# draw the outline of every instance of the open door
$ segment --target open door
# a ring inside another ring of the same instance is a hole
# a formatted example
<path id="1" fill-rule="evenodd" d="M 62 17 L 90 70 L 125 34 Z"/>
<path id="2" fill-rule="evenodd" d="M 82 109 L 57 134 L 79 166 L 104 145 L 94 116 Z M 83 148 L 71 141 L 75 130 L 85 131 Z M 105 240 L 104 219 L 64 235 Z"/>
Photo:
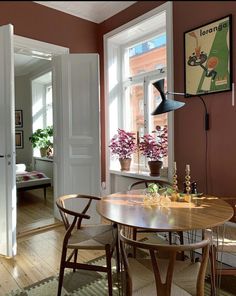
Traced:
<path id="1" fill-rule="evenodd" d="M 55 145 L 54 158 L 54 193 L 55 198 L 62 195 L 67 194 L 79 193 L 99 196 L 101 180 L 100 173 L 100 128 L 99 87 L 98 54 L 67 54 L 53 58 L 53 93 L 54 140 Z M 90 211 L 91 218 L 88 223 L 97 223 L 100 219 L 94 206 Z M 58 217 L 58 212 L 55 210 L 55 216 Z"/>
<path id="2" fill-rule="evenodd" d="M 16 189 L 15 166 L 15 134 L 14 89 L 14 67 L 13 42 L 12 44 L 13 36 L 13 25 L 6 25 L 1 27 L 0 28 L 0 140 L 0 188 L 0 255 L 11 256 L 16 255 Z"/>

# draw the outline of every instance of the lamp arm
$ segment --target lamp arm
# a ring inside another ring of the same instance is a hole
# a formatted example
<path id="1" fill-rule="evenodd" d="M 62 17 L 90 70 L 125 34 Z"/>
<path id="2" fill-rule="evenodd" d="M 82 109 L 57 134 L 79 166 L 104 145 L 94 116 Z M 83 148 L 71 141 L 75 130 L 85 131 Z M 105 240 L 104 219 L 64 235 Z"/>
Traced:
<path id="1" fill-rule="evenodd" d="M 166 94 L 180 95 L 184 96 L 186 94 L 184 93 L 172 92 L 168 91 L 167 90 Z"/>
<path id="2" fill-rule="evenodd" d="M 209 115 L 206 104 L 204 100 L 200 95 L 195 95 L 198 97 L 199 97 L 202 102 L 204 106 L 205 112 L 205 129 L 206 131 L 209 130 Z M 176 92 L 166 91 L 166 94 L 178 95 L 185 96 L 187 98 L 192 96 L 192 95 L 185 93 L 180 93 Z"/>

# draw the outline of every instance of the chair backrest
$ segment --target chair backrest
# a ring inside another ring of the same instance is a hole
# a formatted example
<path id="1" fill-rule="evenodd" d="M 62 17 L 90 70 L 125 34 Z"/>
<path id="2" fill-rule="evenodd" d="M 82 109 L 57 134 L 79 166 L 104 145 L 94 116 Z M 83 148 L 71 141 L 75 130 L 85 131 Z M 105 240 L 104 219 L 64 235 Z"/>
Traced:
<path id="1" fill-rule="evenodd" d="M 197 249 L 202 249 L 202 257 L 201 262 L 196 281 L 196 295 L 200 296 L 204 296 L 204 286 L 205 276 L 209 255 L 210 238 L 207 238 L 199 242 L 193 244 L 179 245 L 156 244 L 152 244 L 133 240 L 125 236 L 123 230 L 121 230 L 120 235 L 121 249 L 122 257 L 124 262 L 124 266 L 127 273 L 126 276 L 127 281 L 126 282 L 126 291 L 127 295 L 132 295 L 132 279 L 131 270 L 129 265 L 129 261 L 125 250 L 127 245 L 137 248 L 148 250 L 151 258 L 153 272 L 154 274 L 157 295 L 167 296 L 171 296 L 171 289 L 174 270 L 177 254 L 184 251 L 193 251 Z M 164 282 L 162 282 L 163 274 L 158 265 L 158 254 L 165 254 L 165 260 L 168 260 L 167 268 L 166 277 Z"/>
<path id="2" fill-rule="evenodd" d="M 95 196 L 86 195 L 78 194 L 72 194 L 68 195 L 65 195 L 60 197 L 56 200 L 56 204 L 59 210 L 63 222 L 66 229 L 67 231 L 71 224 L 75 225 L 77 221 L 77 228 L 78 230 L 81 226 L 82 220 L 85 219 L 90 219 L 90 215 L 86 214 L 93 200 L 100 200 L 100 198 Z M 78 202 L 83 201 L 83 208 L 80 212 L 71 210 L 67 207 L 67 203 L 68 201 L 68 205 L 72 200 L 76 200 L 76 204 Z M 74 222 L 70 223 L 69 216 L 71 216 Z M 87 199 L 87 203 L 84 204 L 84 200 L 85 202 Z"/>
<path id="3" fill-rule="evenodd" d="M 141 186 L 147 188 L 150 183 L 154 183 L 161 186 L 162 187 L 169 187 L 173 185 L 170 182 L 162 180 L 141 180 L 136 182 L 135 182 L 129 185 L 128 190 L 130 190 L 137 186 L 138 187 L 140 188 Z"/>

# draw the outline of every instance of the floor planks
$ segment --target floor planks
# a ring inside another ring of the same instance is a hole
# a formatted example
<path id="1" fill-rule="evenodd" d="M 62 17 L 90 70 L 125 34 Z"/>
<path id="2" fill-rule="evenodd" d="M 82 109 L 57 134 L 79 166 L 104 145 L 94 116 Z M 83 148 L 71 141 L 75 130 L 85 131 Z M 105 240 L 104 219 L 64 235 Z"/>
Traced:
<path id="1" fill-rule="evenodd" d="M 63 225 L 47 231 L 23 237 L 18 239 L 17 250 L 17 255 L 13 258 L 7 259 L 3 257 L 0 257 L 0 295 L 2 296 L 14 289 L 18 289 L 35 283 L 46 278 L 57 274 L 59 270 L 62 242 L 65 231 Z M 94 251 L 90 252 L 86 251 L 81 251 L 79 261 L 86 262 L 104 254 L 102 251 Z"/>
<path id="2" fill-rule="evenodd" d="M 43 194 L 43 189 L 38 189 L 21 192 L 18 193 L 17 200 L 17 235 L 24 233 L 33 229 L 39 229 L 46 226 L 54 224 L 58 220 L 54 219 L 53 208 L 53 187 L 49 187 L 47 190 L 47 197 L 45 202 Z"/>

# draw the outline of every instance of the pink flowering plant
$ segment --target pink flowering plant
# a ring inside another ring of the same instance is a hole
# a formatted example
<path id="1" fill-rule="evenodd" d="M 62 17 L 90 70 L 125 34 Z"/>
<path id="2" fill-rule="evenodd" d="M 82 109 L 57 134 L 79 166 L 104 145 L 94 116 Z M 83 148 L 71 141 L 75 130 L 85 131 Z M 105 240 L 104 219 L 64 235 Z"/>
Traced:
<path id="1" fill-rule="evenodd" d="M 118 157 L 122 159 L 131 158 L 131 156 L 135 151 L 137 147 L 136 148 L 134 133 L 124 131 L 123 129 L 118 129 L 118 134 L 114 135 L 110 142 L 110 144 L 109 146 L 113 155 L 118 155 Z"/>
<path id="2" fill-rule="evenodd" d="M 168 134 L 167 127 L 166 125 L 164 126 L 156 126 L 156 131 L 152 132 L 157 134 L 156 135 L 146 134 L 142 137 L 140 139 L 139 148 L 142 154 L 148 158 L 153 161 L 159 160 L 160 161 L 165 157 L 168 155 Z"/>

